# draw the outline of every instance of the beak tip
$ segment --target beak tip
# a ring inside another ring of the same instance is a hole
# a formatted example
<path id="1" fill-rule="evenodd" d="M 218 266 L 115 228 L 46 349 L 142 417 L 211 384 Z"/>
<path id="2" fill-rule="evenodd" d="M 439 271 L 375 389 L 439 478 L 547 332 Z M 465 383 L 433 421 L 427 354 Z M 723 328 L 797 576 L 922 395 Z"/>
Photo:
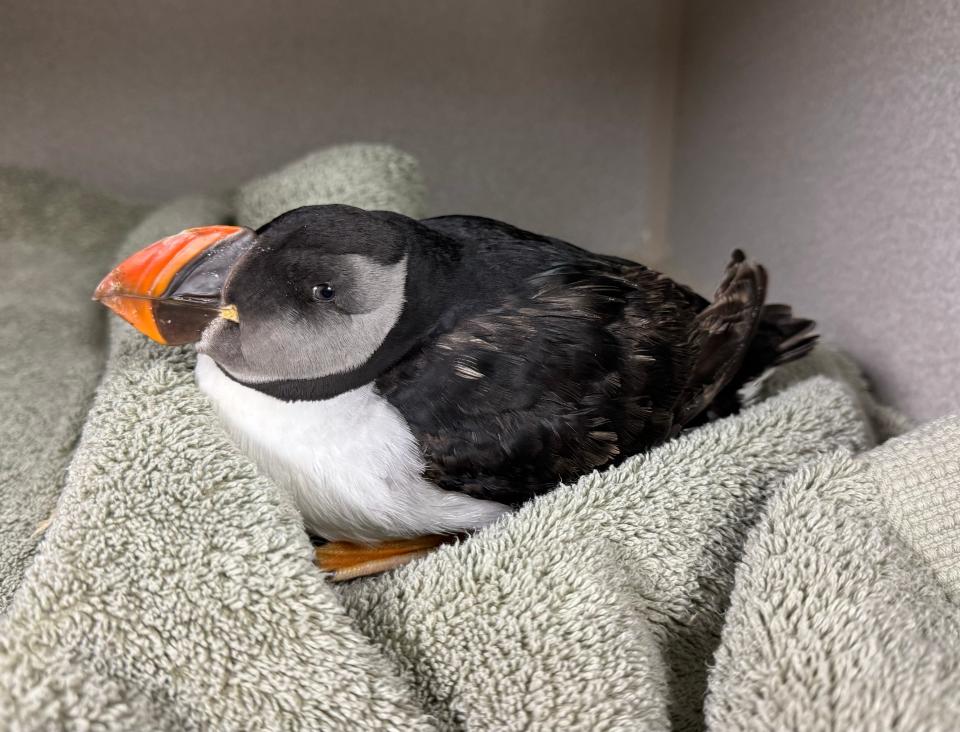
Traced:
<path id="1" fill-rule="evenodd" d="M 121 284 L 117 276 L 116 270 L 113 270 L 103 278 L 96 288 L 91 298 L 96 301 L 102 301 L 112 294 L 118 294 L 121 289 Z"/>

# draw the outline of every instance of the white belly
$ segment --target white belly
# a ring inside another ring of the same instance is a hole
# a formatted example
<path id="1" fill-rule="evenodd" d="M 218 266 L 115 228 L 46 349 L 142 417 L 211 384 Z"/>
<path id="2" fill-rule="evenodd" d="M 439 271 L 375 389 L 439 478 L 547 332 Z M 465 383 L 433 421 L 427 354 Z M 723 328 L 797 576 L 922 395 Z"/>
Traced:
<path id="1" fill-rule="evenodd" d="M 208 356 L 200 354 L 195 372 L 199 388 L 209 397 L 230 435 L 270 478 L 291 493 L 302 514 L 307 530 L 326 539 L 374 543 L 388 539 L 435 533 L 451 533 L 483 527 L 510 510 L 506 505 L 440 489 L 423 478 L 424 463 L 417 443 L 401 414 L 375 391 L 371 384 L 322 401 L 285 402 L 244 386 L 226 376 Z"/>

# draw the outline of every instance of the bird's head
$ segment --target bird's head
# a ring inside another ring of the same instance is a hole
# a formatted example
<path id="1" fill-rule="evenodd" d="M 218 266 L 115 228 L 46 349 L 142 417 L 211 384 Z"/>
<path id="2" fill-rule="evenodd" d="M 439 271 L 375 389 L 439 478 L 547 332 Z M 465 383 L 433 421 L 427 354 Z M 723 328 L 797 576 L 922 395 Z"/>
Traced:
<path id="1" fill-rule="evenodd" d="M 198 351 L 208 355 L 233 377 L 248 383 L 318 379 L 360 368 L 383 344 L 400 319 L 408 295 L 408 261 L 419 223 L 398 214 L 373 212 L 342 205 L 307 206 L 283 214 L 256 231 L 241 227 L 219 226 L 190 229 L 150 245 L 121 263 L 102 280 L 94 296 L 154 341 L 170 345 L 196 342 Z"/>

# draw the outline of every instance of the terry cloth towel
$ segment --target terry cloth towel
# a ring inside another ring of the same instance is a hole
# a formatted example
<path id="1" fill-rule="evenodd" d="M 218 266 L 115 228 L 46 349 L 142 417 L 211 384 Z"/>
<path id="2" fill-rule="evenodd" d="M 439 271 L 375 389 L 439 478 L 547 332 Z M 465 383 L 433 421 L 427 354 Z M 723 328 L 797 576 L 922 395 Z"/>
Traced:
<path id="1" fill-rule="evenodd" d="M 951 450 L 931 451 L 930 445 L 956 445 L 956 423 L 942 423 L 868 451 L 877 441 L 903 429 L 902 419 L 874 403 L 855 367 L 829 349 L 770 374 L 750 389 L 751 406 L 737 416 L 698 428 L 650 452 L 532 502 L 495 526 L 388 575 L 332 586 L 312 564 L 312 551 L 292 503 L 231 445 L 193 382 L 191 349 L 158 347 L 112 318 L 108 364 L 59 501 L 57 513 L 0 626 L 0 729 L 697 729 L 707 720 L 718 728 L 768 724 L 799 729 L 951 728 L 955 721 L 956 668 L 960 654 L 954 587 L 959 525 L 936 510 L 956 507 L 960 469 Z M 336 201 L 420 213 L 419 180 L 413 160 L 382 147 L 358 163 L 357 148 L 328 152 L 248 186 L 233 198 L 236 220 L 253 225 L 300 203 Z M 119 255 L 186 226 L 216 223 L 225 208 L 219 200 L 189 199 L 158 210 L 132 231 Z M 897 594 L 905 571 L 911 597 Z M 831 521 L 811 520 L 814 507 Z M 925 471 L 905 470 L 923 458 Z"/>
<path id="2" fill-rule="evenodd" d="M 38 173 L 0 167 L 0 341 L 0 613 L 4 610 L 36 548 L 36 525 L 50 515 L 63 484 L 63 476 L 103 367 L 105 332 L 102 308 L 90 301 L 90 283 L 99 277 L 114 255 L 116 244 L 145 213 L 142 207 L 126 205 Z"/>
<path id="3" fill-rule="evenodd" d="M 733 595 L 711 679 L 706 713 L 712 730 L 820 729 L 937 730 L 957 729 L 960 722 L 960 618 L 955 601 L 960 597 L 960 419 L 948 417 L 857 457 L 842 454 L 797 472 L 773 498 L 759 526 L 752 532 L 738 570 Z"/>

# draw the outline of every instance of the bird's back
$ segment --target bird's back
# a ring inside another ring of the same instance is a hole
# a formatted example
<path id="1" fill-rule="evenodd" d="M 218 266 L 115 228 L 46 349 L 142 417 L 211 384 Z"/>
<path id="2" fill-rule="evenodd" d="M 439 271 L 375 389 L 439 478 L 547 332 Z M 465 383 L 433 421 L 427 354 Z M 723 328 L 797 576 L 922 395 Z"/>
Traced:
<path id="1" fill-rule="evenodd" d="M 697 317 L 708 301 L 644 266 L 617 258 L 593 254 L 567 243 L 487 219 L 460 216 L 426 220 L 422 223 L 462 244 L 460 310 L 412 353 L 376 381 L 379 391 L 405 415 L 427 459 L 429 477 L 442 487 L 514 504 L 585 473 L 641 451 L 664 440 L 675 428 L 677 407 L 696 362 L 696 342 L 690 337 Z"/>

